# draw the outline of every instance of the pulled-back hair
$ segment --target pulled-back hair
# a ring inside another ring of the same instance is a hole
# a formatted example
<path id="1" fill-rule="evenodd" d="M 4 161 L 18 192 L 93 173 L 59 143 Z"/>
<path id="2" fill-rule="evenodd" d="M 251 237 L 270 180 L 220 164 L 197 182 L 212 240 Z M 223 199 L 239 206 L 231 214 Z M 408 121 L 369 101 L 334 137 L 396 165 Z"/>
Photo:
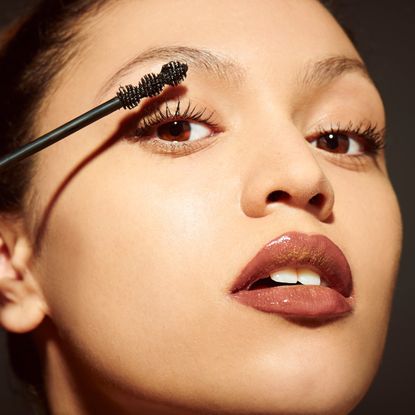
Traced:
<path id="1" fill-rule="evenodd" d="M 0 84 L 2 85 L 0 97 L 0 156 L 36 138 L 37 132 L 37 119 L 48 94 L 54 87 L 57 76 L 63 68 L 68 66 L 77 52 L 77 48 L 82 40 L 82 28 L 95 13 L 110 1 L 106 0 L 42 0 L 25 16 L 6 29 L 1 37 L 0 62 Z M 31 207 L 28 198 L 31 180 L 36 168 L 36 157 L 31 157 L 0 173 L 0 217 L 9 220 L 20 220 L 30 213 Z M 33 342 L 31 333 L 23 334 L 8 333 L 8 346 L 11 364 L 14 372 L 26 387 L 28 394 L 41 402 L 46 409 L 46 401 L 41 362 Z"/>

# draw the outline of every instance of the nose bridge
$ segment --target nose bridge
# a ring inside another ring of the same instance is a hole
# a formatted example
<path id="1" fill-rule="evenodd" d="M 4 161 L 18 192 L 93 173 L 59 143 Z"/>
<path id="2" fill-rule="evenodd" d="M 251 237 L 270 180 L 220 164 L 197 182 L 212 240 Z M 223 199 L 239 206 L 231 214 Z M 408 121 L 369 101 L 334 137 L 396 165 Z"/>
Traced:
<path id="1" fill-rule="evenodd" d="M 306 210 L 316 216 L 321 220 L 326 220 L 331 214 L 334 202 L 334 194 L 333 189 L 319 162 L 315 156 L 313 148 L 307 142 L 302 133 L 288 116 L 274 114 L 273 117 L 263 121 L 263 129 L 257 129 L 257 137 L 250 137 L 250 150 L 245 153 L 245 164 L 246 168 L 241 198 L 241 207 L 247 216 L 258 217 L 266 215 L 276 210 L 283 204 Z M 249 135 L 254 133 L 245 131 Z"/>

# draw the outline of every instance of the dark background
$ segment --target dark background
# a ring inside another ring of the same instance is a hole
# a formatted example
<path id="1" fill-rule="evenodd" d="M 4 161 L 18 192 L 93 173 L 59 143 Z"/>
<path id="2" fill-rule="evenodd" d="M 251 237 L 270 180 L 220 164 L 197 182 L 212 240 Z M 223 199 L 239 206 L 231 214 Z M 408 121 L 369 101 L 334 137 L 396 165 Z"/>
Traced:
<path id="1" fill-rule="evenodd" d="M 413 155 L 415 148 L 415 114 L 414 107 L 415 85 L 415 0 L 332 0 L 337 16 L 343 24 L 350 29 L 375 81 L 378 86 L 385 101 L 388 118 L 388 141 L 387 160 L 391 179 L 399 198 L 404 220 L 404 246 L 399 277 L 394 302 L 390 328 L 383 361 L 379 373 L 368 394 L 352 415 L 415 414 L 414 396 L 415 392 L 414 374 L 415 370 L 415 326 L 411 319 L 415 317 L 415 278 L 412 274 L 411 268 L 415 267 L 414 198 L 415 161 Z M 4 333 L 0 331 L 0 415 L 27 415 L 31 413 L 16 393 L 7 364 L 7 354 L 4 344 Z M 16 14 L 21 13 L 25 5 L 33 3 L 33 0 L 0 0 L 0 27 L 9 22 Z"/>

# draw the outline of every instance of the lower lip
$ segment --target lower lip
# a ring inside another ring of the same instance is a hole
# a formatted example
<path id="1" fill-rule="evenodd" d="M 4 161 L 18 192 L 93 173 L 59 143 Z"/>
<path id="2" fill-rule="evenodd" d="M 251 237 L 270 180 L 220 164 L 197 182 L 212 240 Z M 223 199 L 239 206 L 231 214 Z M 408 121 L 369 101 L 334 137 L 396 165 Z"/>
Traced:
<path id="1" fill-rule="evenodd" d="M 289 317 L 318 318 L 328 318 L 341 316 L 351 312 L 353 309 L 353 297 L 345 297 L 333 289 L 322 286 L 305 286 L 298 285 L 294 286 L 285 286 L 247 290 L 242 290 L 230 295 L 242 304 L 249 306 L 264 312 L 278 314 Z"/>

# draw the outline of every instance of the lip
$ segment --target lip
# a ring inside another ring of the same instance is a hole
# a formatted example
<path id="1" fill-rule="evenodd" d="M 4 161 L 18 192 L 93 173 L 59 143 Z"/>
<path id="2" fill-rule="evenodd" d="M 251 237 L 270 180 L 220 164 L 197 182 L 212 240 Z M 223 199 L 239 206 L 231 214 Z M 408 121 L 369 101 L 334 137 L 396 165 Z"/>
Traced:
<path id="1" fill-rule="evenodd" d="M 323 235 L 314 234 L 310 235 L 294 231 L 281 235 L 264 246 L 246 266 L 230 288 L 231 297 L 243 304 L 265 312 L 280 314 L 288 317 L 313 318 L 326 318 L 342 316 L 351 312 L 354 307 L 352 276 L 349 264 L 342 250 L 328 238 Z M 318 273 L 328 286 L 298 285 L 288 286 L 279 286 L 255 289 L 250 289 L 253 283 L 261 279 L 268 278 L 270 273 L 286 267 L 299 268 L 308 268 Z"/>

